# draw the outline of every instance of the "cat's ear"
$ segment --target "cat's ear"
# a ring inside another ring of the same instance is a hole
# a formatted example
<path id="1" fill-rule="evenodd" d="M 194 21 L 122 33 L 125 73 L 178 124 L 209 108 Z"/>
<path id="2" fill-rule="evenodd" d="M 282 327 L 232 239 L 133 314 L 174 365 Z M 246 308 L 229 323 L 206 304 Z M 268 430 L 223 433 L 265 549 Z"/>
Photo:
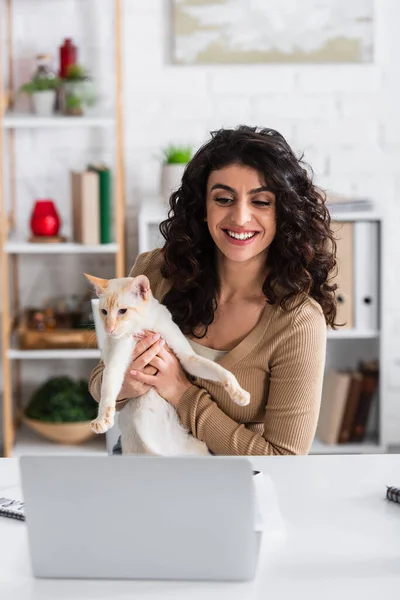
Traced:
<path id="1" fill-rule="evenodd" d="M 98 296 L 99 296 L 105 292 L 107 288 L 109 282 L 107 279 L 103 279 L 95 277 L 85 273 L 83 273 L 85 276 L 93 286 L 97 295 Z"/>
<path id="2" fill-rule="evenodd" d="M 148 279 L 145 275 L 140 275 L 135 277 L 130 285 L 130 289 L 134 294 L 138 294 L 143 300 L 148 300 L 150 293 L 150 283 Z"/>

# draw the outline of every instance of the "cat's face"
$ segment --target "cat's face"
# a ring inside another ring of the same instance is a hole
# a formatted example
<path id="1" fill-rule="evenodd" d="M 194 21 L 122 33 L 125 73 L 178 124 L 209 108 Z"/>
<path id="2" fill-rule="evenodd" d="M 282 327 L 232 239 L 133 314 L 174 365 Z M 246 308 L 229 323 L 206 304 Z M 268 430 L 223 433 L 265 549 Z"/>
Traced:
<path id="1" fill-rule="evenodd" d="M 151 294 L 149 280 L 143 275 L 133 278 L 132 277 L 111 279 L 110 280 L 97 278 L 85 273 L 84 274 L 93 286 L 99 299 L 99 311 L 104 323 L 105 332 L 114 338 L 118 338 L 130 333 L 141 330 L 143 321 L 144 312 L 146 311 L 149 299 Z"/>

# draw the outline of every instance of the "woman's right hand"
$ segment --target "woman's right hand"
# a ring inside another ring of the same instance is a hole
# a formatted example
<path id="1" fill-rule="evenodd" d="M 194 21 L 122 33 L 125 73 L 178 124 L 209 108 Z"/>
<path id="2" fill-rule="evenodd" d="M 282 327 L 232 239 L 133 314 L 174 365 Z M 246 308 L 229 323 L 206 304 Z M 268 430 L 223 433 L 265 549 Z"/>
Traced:
<path id="1" fill-rule="evenodd" d="M 149 364 L 158 353 L 160 349 L 164 344 L 164 340 L 160 339 L 160 335 L 146 330 L 144 337 L 139 340 L 134 349 L 133 354 L 133 358 L 125 374 L 125 377 L 119 394 L 116 401 L 128 398 L 136 398 L 147 392 L 151 386 L 138 382 L 130 373 L 131 370 L 140 371 L 149 375 L 153 375 L 157 372 L 156 368 Z"/>

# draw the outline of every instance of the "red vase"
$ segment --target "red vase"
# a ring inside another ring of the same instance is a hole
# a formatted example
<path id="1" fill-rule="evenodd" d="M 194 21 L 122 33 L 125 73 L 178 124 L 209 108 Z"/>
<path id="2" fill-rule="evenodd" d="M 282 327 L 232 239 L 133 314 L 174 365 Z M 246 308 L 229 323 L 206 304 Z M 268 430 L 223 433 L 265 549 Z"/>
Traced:
<path id="1" fill-rule="evenodd" d="M 71 38 L 65 38 L 63 45 L 59 49 L 60 66 L 59 73 L 59 78 L 65 78 L 67 74 L 68 67 L 77 63 L 77 48 L 72 42 Z"/>
<path id="2" fill-rule="evenodd" d="M 53 200 L 36 200 L 31 216 L 30 223 L 32 233 L 36 236 L 57 236 L 60 226 L 60 219 L 55 207 Z"/>

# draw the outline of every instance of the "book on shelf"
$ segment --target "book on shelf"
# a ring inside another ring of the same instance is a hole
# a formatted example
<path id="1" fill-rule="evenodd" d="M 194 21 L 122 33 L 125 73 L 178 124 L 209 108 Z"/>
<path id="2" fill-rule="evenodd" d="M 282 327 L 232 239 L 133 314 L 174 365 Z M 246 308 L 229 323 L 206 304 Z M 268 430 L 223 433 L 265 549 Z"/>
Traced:
<path id="1" fill-rule="evenodd" d="M 103 164 L 96 165 L 92 164 L 88 164 L 88 171 L 96 173 L 99 180 L 99 201 L 100 223 L 100 244 L 112 243 L 112 196 L 111 173 L 110 168 Z"/>
<path id="2" fill-rule="evenodd" d="M 107 244 L 112 242 L 112 206 L 111 173 L 109 168 L 105 165 L 90 165 L 84 172 L 70 171 L 71 189 L 72 229 L 72 235 L 75 242 L 90 245 Z"/>
<path id="3" fill-rule="evenodd" d="M 362 383 L 362 375 L 357 369 L 348 374 L 350 381 L 347 396 L 345 400 L 344 408 L 338 434 L 337 443 L 348 443 L 350 440 L 353 424 L 357 409 Z"/>
<path id="4" fill-rule="evenodd" d="M 329 445 L 336 444 L 338 439 L 341 424 L 350 385 L 351 377 L 349 373 L 330 369 L 325 373 L 320 411 L 316 434 L 321 441 Z"/>
<path id="5" fill-rule="evenodd" d="M 96 174 L 88 171 L 82 172 L 71 171 L 70 175 L 71 187 L 72 223 L 72 235 L 75 242 L 87 245 L 98 245 L 100 241 L 99 197 L 99 182 Z"/>
<path id="6" fill-rule="evenodd" d="M 358 368 L 341 371 L 330 369 L 325 373 L 320 411 L 316 434 L 321 441 L 328 444 L 360 443 L 365 440 L 368 421 L 371 411 L 372 404 L 377 390 L 379 377 L 379 368 L 378 361 L 360 361 Z"/>
<path id="7" fill-rule="evenodd" d="M 379 368 L 377 360 L 361 363 L 360 370 L 362 375 L 362 379 L 358 401 L 357 408 L 352 426 L 350 438 L 349 442 L 360 442 L 364 441 L 366 433 L 368 420 L 371 408 L 372 402 L 378 387 L 379 375 Z"/>

